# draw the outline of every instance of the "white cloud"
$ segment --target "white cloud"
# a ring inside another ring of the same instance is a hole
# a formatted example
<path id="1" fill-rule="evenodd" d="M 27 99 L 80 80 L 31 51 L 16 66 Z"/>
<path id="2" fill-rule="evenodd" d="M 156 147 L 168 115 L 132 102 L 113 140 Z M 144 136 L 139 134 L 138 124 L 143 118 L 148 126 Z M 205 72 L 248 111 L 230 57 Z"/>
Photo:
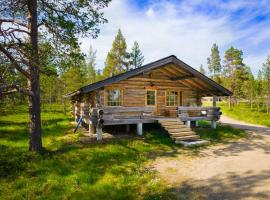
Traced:
<path id="1" fill-rule="evenodd" d="M 153 8 L 149 8 L 146 13 L 147 16 L 150 17 L 154 17 L 155 16 L 155 12 L 154 12 Z"/>
<path id="2" fill-rule="evenodd" d="M 197 68 L 202 64 L 206 65 L 206 59 L 209 55 L 212 44 L 217 43 L 221 49 L 226 48 L 230 45 L 237 45 L 237 40 L 241 39 L 254 32 L 254 29 L 250 30 L 238 30 L 234 28 L 240 24 L 232 24 L 227 16 L 216 18 L 196 12 L 192 9 L 192 5 L 205 0 L 195 1 L 190 1 L 178 3 L 174 3 L 166 1 L 155 1 L 143 10 L 133 7 L 128 0 L 114 0 L 105 11 L 105 15 L 110 22 L 101 26 L 101 33 L 97 39 L 82 39 L 81 49 L 87 54 L 90 44 L 97 50 L 97 64 L 99 69 L 103 68 L 107 53 L 110 50 L 112 42 L 117 32 L 118 28 L 120 28 L 127 41 L 128 49 L 130 49 L 134 41 L 137 40 L 145 56 L 145 63 L 146 63 L 174 54 L 180 59 L 194 67 Z M 251 66 L 258 66 L 262 56 L 252 55 L 246 58 L 246 63 Z M 242 4 L 238 3 L 233 5 L 226 5 L 226 8 L 231 7 L 234 9 Z M 260 38 L 264 39 L 265 34 Z M 253 42 L 261 42 L 261 40 L 257 41 Z"/>

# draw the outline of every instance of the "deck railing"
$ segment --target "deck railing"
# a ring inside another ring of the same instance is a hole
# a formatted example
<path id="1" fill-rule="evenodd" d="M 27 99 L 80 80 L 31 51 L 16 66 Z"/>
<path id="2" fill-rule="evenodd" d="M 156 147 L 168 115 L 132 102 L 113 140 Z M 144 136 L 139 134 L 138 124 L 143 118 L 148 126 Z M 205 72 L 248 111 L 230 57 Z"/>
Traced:
<path id="1" fill-rule="evenodd" d="M 204 120 L 213 121 L 217 121 L 220 119 L 220 115 L 222 114 L 219 107 L 191 107 L 181 106 L 179 107 L 178 108 L 178 117 L 183 121 L 193 121 Z"/>

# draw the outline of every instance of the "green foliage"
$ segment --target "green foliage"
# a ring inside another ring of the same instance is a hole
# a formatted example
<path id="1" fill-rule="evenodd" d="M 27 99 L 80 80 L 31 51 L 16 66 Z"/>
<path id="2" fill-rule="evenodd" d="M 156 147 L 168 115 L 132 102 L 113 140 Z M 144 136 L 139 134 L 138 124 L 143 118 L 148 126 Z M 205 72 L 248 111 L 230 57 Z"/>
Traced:
<path id="1" fill-rule="evenodd" d="M 264 64 L 263 65 L 262 71 L 264 80 L 265 82 L 265 88 L 267 97 L 266 101 L 267 107 L 267 114 L 269 114 L 269 110 L 270 98 L 270 56 L 268 56 Z"/>
<path id="2" fill-rule="evenodd" d="M 75 91 L 79 88 L 85 85 L 87 78 L 86 80 L 86 75 L 84 71 L 80 68 L 71 68 L 66 72 L 64 73 L 61 78 L 64 83 L 65 88 L 65 92 L 67 93 Z"/>
<path id="3" fill-rule="evenodd" d="M 91 84 L 95 82 L 96 82 L 97 76 L 95 68 L 96 64 L 95 61 L 96 63 L 96 51 L 95 49 L 94 51 L 92 46 L 90 46 L 89 51 L 87 57 L 87 64 L 88 74 L 87 78 L 88 80 L 87 82 Z"/>
<path id="4" fill-rule="evenodd" d="M 233 47 L 230 47 L 225 53 L 225 57 L 223 70 L 224 72 L 225 80 L 223 84 L 234 93 L 234 98 L 235 96 L 237 101 L 238 100 L 243 97 L 244 97 L 244 88 L 245 90 L 244 82 L 248 80 L 249 78 L 250 71 L 248 67 L 243 63 L 243 52 L 240 50 Z"/>
<path id="5" fill-rule="evenodd" d="M 220 65 L 221 59 L 220 60 L 219 50 L 217 44 L 213 44 L 212 48 L 211 49 L 211 53 L 210 57 L 207 58 L 208 70 L 209 68 L 210 75 L 213 79 L 213 80 L 217 81 L 219 76 L 221 72 L 221 63 Z"/>
<path id="6" fill-rule="evenodd" d="M 206 72 L 202 64 L 201 63 L 199 70 L 199 72 L 205 75 L 206 75 Z"/>
<path id="7" fill-rule="evenodd" d="M 137 41 L 135 41 L 132 48 L 130 55 L 130 64 L 132 68 L 136 68 L 142 66 L 142 65 L 144 61 L 144 57 L 141 50 L 140 51 L 139 45 Z"/>
<path id="8" fill-rule="evenodd" d="M 110 76 L 118 74 L 129 70 L 128 54 L 126 50 L 127 47 L 125 39 L 122 34 L 121 30 L 119 28 L 117 35 L 114 40 L 110 51 L 107 55 L 107 56 L 103 73 L 104 78 L 110 77 Z"/>

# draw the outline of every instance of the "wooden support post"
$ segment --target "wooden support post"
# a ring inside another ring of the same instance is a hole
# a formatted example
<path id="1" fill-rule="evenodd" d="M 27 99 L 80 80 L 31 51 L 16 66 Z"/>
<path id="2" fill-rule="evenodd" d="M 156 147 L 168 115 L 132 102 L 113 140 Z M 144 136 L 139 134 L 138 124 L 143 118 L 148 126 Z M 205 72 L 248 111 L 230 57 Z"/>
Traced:
<path id="1" fill-rule="evenodd" d="M 95 128 L 93 123 L 90 119 L 89 122 L 89 136 L 93 134 L 95 134 Z"/>
<path id="2" fill-rule="evenodd" d="M 216 107 L 216 103 L 217 97 L 215 96 L 213 96 L 213 107 Z"/>
<path id="3" fill-rule="evenodd" d="M 77 114 L 77 107 L 75 103 L 74 115 L 74 119 L 76 123 L 77 121 L 77 117 L 76 112 Z"/>
<path id="4" fill-rule="evenodd" d="M 130 124 L 126 124 L 126 133 L 129 133 L 130 131 Z"/>
<path id="5" fill-rule="evenodd" d="M 214 129 L 216 129 L 216 121 L 211 121 L 211 127 Z"/>
<path id="6" fill-rule="evenodd" d="M 102 128 L 97 128 L 96 130 L 97 136 L 97 140 L 100 140 L 98 141 L 102 140 L 102 137 L 103 133 Z"/>
<path id="7" fill-rule="evenodd" d="M 195 123 L 195 127 L 198 127 L 199 125 L 198 121 L 196 119 Z"/>
<path id="8" fill-rule="evenodd" d="M 137 126 L 137 134 L 141 136 L 142 134 L 143 136 L 143 124 L 142 123 L 138 123 Z"/>
<path id="9" fill-rule="evenodd" d="M 229 105 L 229 109 L 231 109 L 231 96 L 229 96 L 229 103 L 228 101 Z"/>
<path id="10" fill-rule="evenodd" d="M 191 121 L 186 121 L 186 123 L 187 127 L 191 128 Z"/>

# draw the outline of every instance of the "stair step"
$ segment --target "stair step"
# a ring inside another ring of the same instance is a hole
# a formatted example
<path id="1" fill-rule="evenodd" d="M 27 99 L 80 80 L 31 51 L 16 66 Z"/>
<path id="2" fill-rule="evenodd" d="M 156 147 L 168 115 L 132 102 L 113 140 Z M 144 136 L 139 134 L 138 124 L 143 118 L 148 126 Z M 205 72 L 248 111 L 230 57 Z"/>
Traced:
<path id="1" fill-rule="evenodd" d="M 163 128 L 167 131 L 172 139 L 177 143 L 177 141 L 193 141 L 199 139 L 199 135 L 196 135 L 195 132 L 193 132 L 191 128 L 187 127 L 184 123 L 178 119 L 160 119 L 159 122 Z"/>
<path id="2" fill-rule="evenodd" d="M 192 131 L 187 131 L 185 132 L 168 132 L 170 136 L 171 135 L 179 134 L 186 135 L 192 135 L 197 134 Z"/>
<path id="3" fill-rule="evenodd" d="M 177 128 L 179 129 L 166 129 L 169 133 L 180 132 L 178 133 L 185 132 L 191 132 L 193 131 L 189 128 L 179 128 L 181 129 Z"/>
<path id="4" fill-rule="evenodd" d="M 163 122 L 164 121 L 181 121 L 177 118 L 169 118 L 165 119 L 160 119 L 158 120 Z"/>
<path id="5" fill-rule="evenodd" d="M 161 122 L 159 123 L 165 126 L 169 126 L 178 125 L 185 125 L 183 123 L 179 122 Z"/>
<path id="6" fill-rule="evenodd" d="M 183 122 L 181 120 L 177 119 L 160 119 L 157 121 L 162 122 L 177 122 L 175 121 L 179 122 Z"/>
<path id="7" fill-rule="evenodd" d="M 170 137 L 174 138 L 177 137 L 188 136 L 197 135 L 194 133 L 189 133 L 191 132 L 187 133 L 176 133 L 170 134 Z"/>
<path id="8" fill-rule="evenodd" d="M 174 128 L 181 128 L 179 129 L 185 128 L 189 128 L 185 125 L 178 124 L 176 125 L 172 124 L 174 125 L 162 125 L 163 127 L 167 129 Z"/>
<path id="9" fill-rule="evenodd" d="M 194 140 L 199 139 L 199 135 L 193 135 L 189 136 L 186 136 L 174 137 L 175 141 L 188 140 Z"/>

